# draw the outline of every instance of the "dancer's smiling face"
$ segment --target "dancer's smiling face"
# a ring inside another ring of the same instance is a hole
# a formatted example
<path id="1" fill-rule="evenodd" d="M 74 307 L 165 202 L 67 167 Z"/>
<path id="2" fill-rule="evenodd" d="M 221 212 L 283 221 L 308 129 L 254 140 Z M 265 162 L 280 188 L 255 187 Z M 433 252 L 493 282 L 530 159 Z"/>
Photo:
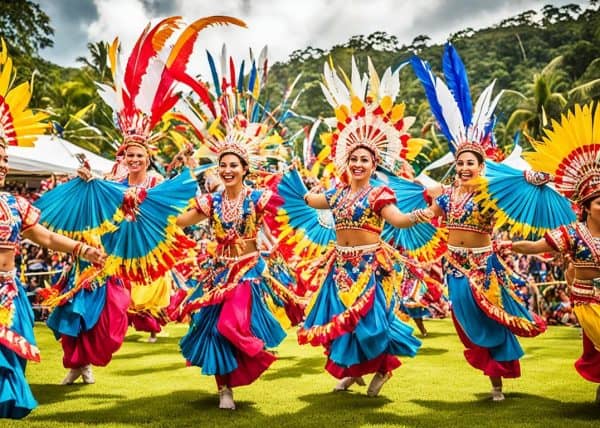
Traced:
<path id="1" fill-rule="evenodd" d="M 353 179 L 358 180 L 362 180 L 370 178 L 371 175 L 375 168 L 374 155 L 366 148 L 359 147 L 352 152 L 348 158 L 348 168 Z"/>
<path id="2" fill-rule="evenodd" d="M 136 173 L 147 170 L 149 163 L 149 159 L 147 151 L 143 148 L 136 145 L 132 145 L 127 147 L 125 155 L 125 162 L 130 173 Z"/>
<path id="3" fill-rule="evenodd" d="M 456 161 L 456 176 L 461 184 L 466 184 L 471 180 L 480 176 L 483 168 L 483 163 L 475 153 L 468 151 L 463 151 L 458 157 Z"/>
<path id="4" fill-rule="evenodd" d="M 227 153 L 220 157 L 218 170 L 220 177 L 226 187 L 235 187 L 242 183 L 244 177 L 248 171 L 248 167 L 243 160 L 236 155 L 231 153 Z"/>

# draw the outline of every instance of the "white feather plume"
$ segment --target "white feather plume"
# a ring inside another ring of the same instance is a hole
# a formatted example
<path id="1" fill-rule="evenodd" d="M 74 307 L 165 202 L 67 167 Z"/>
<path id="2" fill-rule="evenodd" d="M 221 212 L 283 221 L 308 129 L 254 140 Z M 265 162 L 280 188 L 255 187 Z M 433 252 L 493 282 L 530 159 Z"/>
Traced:
<path id="1" fill-rule="evenodd" d="M 457 144 L 459 144 L 465 141 L 465 129 L 461 112 L 451 92 L 443 81 L 435 76 L 435 88 L 438 101 L 441 107 L 442 113 L 450 133 L 451 133 L 453 141 Z"/>

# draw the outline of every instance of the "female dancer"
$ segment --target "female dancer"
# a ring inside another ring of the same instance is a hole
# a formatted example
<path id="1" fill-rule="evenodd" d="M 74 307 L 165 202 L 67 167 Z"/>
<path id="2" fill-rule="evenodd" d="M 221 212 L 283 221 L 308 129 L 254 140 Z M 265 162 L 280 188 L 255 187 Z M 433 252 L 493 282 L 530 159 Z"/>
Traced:
<path id="1" fill-rule="evenodd" d="M 533 254 L 554 251 L 566 254 L 574 267 L 574 276 L 570 285 L 570 297 L 574 307 L 574 311 L 583 330 L 583 354 L 575 363 L 576 370 L 585 379 L 599 384 L 596 393 L 596 403 L 600 405 L 600 207 L 600 151 L 597 144 L 600 139 L 600 109 L 591 105 L 582 106 L 577 105 L 573 111 L 562 117 L 560 124 L 554 124 L 552 131 L 547 131 L 543 143 L 532 144 L 536 152 L 522 154 L 535 169 L 554 176 L 556 188 L 578 205 L 581 213 L 580 222 L 560 227 L 546 233 L 543 239 L 536 241 L 503 242 L 502 246 L 521 254 Z"/>
<path id="2" fill-rule="evenodd" d="M 23 418 L 37 405 L 24 375 L 27 360 L 39 362 L 40 356 L 36 346 L 33 331 L 34 316 L 25 291 L 15 272 L 14 258 L 22 237 L 31 240 L 40 245 L 60 252 L 71 252 L 76 257 L 81 257 L 99 265 L 104 262 L 105 255 L 98 249 L 52 232 L 38 224 L 39 212 L 26 199 L 0 191 L 0 368 L 0 418 Z M 7 145 L 32 145 L 36 134 L 44 132 L 46 125 L 39 122 L 46 117 L 41 114 L 33 114 L 26 106 L 31 96 L 29 85 L 25 83 L 13 89 L 8 85 L 0 93 L 0 185 L 4 185 L 4 181 L 8 171 Z M 7 57 L 6 45 L 3 40 L 0 55 L 0 82 L 11 82 L 14 78 L 11 62 Z"/>
<path id="3" fill-rule="evenodd" d="M 70 369 L 62 383 L 71 385 L 81 374 L 85 383 L 94 383 L 90 365 L 107 365 L 122 343 L 128 326 L 128 306 L 132 312 L 129 321 L 138 328 L 153 333 L 160 331 L 161 310 L 169 305 L 171 278 L 168 268 L 158 270 L 156 263 L 159 258 L 149 261 L 153 248 L 157 248 L 156 228 L 152 229 L 152 237 L 140 232 L 143 226 L 141 221 L 130 222 L 122 219 L 137 215 L 132 206 L 143 204 L 150 199 L 151 190 L 163 179 L 147 172 L 152 144 L 163 136 L 160 132 L 155 132 L 157 125 L 179 98 L 172 93 L 176 82 L 166 70 L 169 66 L 159 60 L 165 41 L 159 35 L 173 32 L 181 25 L 178 17 L 170 17 L 144 30 L 128 60 L 126 70 L 117 70 L 117 57 L 111 54 L 111 65 L 114 81 L 112 86 L 100 85 L 102 95 L 115 112 L 123 141 L 117 157 L 123 156 L 122 163 L 117 164 L 110 178 L 129 187 L 123 199 L 123 186 L 100 180 L 79 184 L 75 181 L 69 185 L 84 187 L 91 198 L 106 194 L 87 190 L 96 188 L 104 192 L 114 187 L 120 197 L 112 212 L 103 206 L 106 198 L 96 205 L 87 200 L 86 206 L 102 208 L 103 213 L 90 213 L 79 221 L 84 224 L 99 217 L 115 224 L 114 211 L 121 210 L 125 214 L 120 216 L 118 228 L 113 227 L 108 234 L 106 230 L 98 231 L 106 249 L 112 244 L 111 257 L 114 249 L 126 246 L 137 249 L 137 258 L 147 260 L 140 265 L 153 267 L 153 272 L 146 271 L 131 275 L 130 263 L 125 263 L 129 256 L 120 253 L 118 262 L 106 263 L 113 273 L 117 271 L 120 275 L 110 275 L 105 285 L 81 290 L 74 286 L 72 277 L 65 278 L 68 299 L 60 297 L 58 305 L 48 320 L 48 324 L 61 339 L 64 353 L 63 365 Z M 185 203 L 195 195 L 195 182 L 190 178 L 191 186 L 179 189 L 181 194 L 176 196 Z M 169 65 L 187 43 L 181 39 L 169 55 Z M 171 208 L 163 205 L 150 213 L 158 219 Z M 55 204 L 57 195 L 66 197 L 64 188 L 54 195 L 48 194 L 47 204 Z M 82 179 L 92 179 L 89 167 L 78 170 Z M 129 238 L 121 239 L 116 235 L 123 230 L 132 232 Z M 158 227 L 161 231 L 171 226 L 167 220 Z M 147 79 L 155 79 L 157 75 L 161 77 L 152 85 L 145 84 Z M 111 45 L 111 52 L 118 52 L 118 40 Z M 182 56 L 180 65 L 186 62 L 187 51 Z M 170 254 L 162 260 L 172 260 L 174 255 Z M 88 266 L 81 266 L 80 270 L 84 273 Z M 156 74 L 158 67 L 164 72 Z M 176 237 L 183 236 L 179 230 Z M 197 34 L 199 28 L 191 32 Z M 103 282 L 99 277 L 96 282 Z"/>
<path id="4" fill-rule="evenodd" d="M 392 105 L 399 89 L 398 74 L 386 70 L 381 82 L 369 60 L 370 77 L 361 78 L 353 59 L 351 86 L 347 88 L 329 66 L 325 64 L 325 78 L 326 86 L 322 87 L 328 101 L 335 109 L 338 124 L 335 132 L 324 137 L 330 139 L 334 163 L 339 175 L 348 174 L 348 184 L 341 183 L 323 193 L 308 193 L 296 169 L 285 175 L 280 186 L 281 194 L 289 205 L 294 197 L 301 198 L 312 208 L 331 210 L 335 226 L 335 244 L 318 260 L 312 264 L 312 281 L 320 286 L 308 308 L 306 319 L 298 334 L 300 344 L 324 345 L 327 355 L 326 370 L 340 380 L 333 390 L 338 391 L 346 390 L 353 384 L 365 385 L 362 375 L 375 373 L 367 391 L 368 396 L 377 396 L 394 369 L 400 366 L 399 355 L 414 356 L 421 344 L 413 335 L 411 327 L 401 321 L 395 314 L 396 300 L 395 286 L 401 284 L 402 272 L 399 255 L 393 248 L 382 241 L 380 235 L 385 221 L 396 227 L 408 227 L 414 223 L 414 216 L 403 215 L 395 205 L 396 197 L 390 187 L 370 184 L 371 177 L 379 163 L 390 164 L 398 157 L 409 151 L 416 151 L 405 129 L 412 123 L 411 118 L 403 117 L 404 105 Z M 314 234 L 313 226 L 293 224 L 295 217 L 307 218 L 305 205 L 288 211 L 292 227 L 303 228 L 306 234 Z"/>
<path id="5" fill-rule="evenodd" d="M 455 184 L 445 189 L 429 208 L 413 212 L 419 221 L 427 221 L 434 217 L 442 217 L 449 231 L 446 276 L 452 308 L 452 316 L 459 337 L 466 348 L 465 355 L 468 362 L 489 377 L 492 385 L 492 400 L 503 401 L 502 378 L 520 377 L 519 360 L 524 353 L 515 335 L 533 337 L 545 331 L 546 326 L 542 319 L 528 312 L 513 290 L 515 278 L 495 252 L 492 243 L 492 235 L 499 210 L 489 207 L 485 210 L 481 200 L 486 195 L 474 184 L 483 173 L 484 165 L 488 166 L 488 180 L 500 167 L 490 162 L 484 164 L 485 157 L 495 155 L 492 135 L 493 111 L 498 99 L 491 100 L 492 84 L 485 89 L 476 104 L 475 110 L 471 111 L 470 94 L 463 63 L 449 43 L 445 49 L 443 61 L 447 80 L 455 83 L 452 93 L 439 78 L 434 77 L 429 67 L 419 59 L 413 60 L 413 67 L 424 85 L 433 112 L 454 153 L 456 174 Z M 544 192 L 549 189 L 528 185 L 520 171 L 514 193 L 520 192 L 524 218 L 531 214 L 537 201 L 534 196 L 528 197 L 527 192 Z M 530 229 L 541 226 L 534 222 Z"/>
<path id="6" fill-rule="evenodd" d="M 240 80 L 227 81 L 225 76 L 210 107 L 217 113 L 208 128 L 211 133 L 204 139 L 218 159 L 218 173 L 225 190 L 197 197 L 193 209 L 181 215 L 176 223 L 183 228 L 208 218 L 217 243 L 216 254 L 206 259 L 201 269 L 203 273 L 196 290 L 184 304 L 184 312 L 193 312 L 189 331 L 180 342 L 182 354 L 191 365 L 201 367 L 203 374 L 215 376 L 219 394 L 219 407 L 223 409 L 235 409 L 232 388 L 252 384 L 275 360 L 275 356 L 265 349 L 277 346 L 286 335 L 279 322 L 267 305 L 273 302 L 286 306 L 286 311 L 293 325 L 301 320 L 302 308 L 287 288 L 291 284 L 282 284 L 265 259 L 261 257 L 257 243 L 257 235 L 266 215 L 274 215 L 276 199 L 270 190 L 251 189 L 244 181 L 251 168 L 258 168 L 259 149 L 282 139 L 273 130 L 271 121 L 276 119 L 271 113 L 262 112 L 252 94 L 259 94 L 257 67 L 253 64 L 249 79 L 250 89 L 238 86 L 238 82 L 244 82 L 242 67 Z M 230 60 L 233 77 L 236 70 Z"/>

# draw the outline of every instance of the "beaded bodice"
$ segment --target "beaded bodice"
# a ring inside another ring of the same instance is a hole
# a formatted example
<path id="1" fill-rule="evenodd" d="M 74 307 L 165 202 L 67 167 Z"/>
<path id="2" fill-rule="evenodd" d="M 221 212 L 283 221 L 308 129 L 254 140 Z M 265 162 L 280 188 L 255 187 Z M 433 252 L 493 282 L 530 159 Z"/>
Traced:
<path id="1" fill-rule="evenodd" d="M 127 177 L 119 181 L 129 187 L 139 187 L 143 188 L 148 189 L 152 188 L 159 184 L 163 181 L 163 177 L 157 174 L 153 174 L 147 173 L 144 182 L 138 185 L 129 185 L 129 178 Z"/>
<path id="2" fill-rule="evenodd" d="M 442 194 L 435 199 L 437 203 L 444 213 L 446 223 L 448 230 L 462 230 L 488 234 L 493 233 L 494 221 L 494 212 L 490 210 L 483 213 L 481 204 L 474 202 L 474 193 L 465 193 L 459 194 L 454 187 L 447 187 Z"/>
<path id="3" fill-rule="evenodd" d="M 31 205 L 25 198 L 18 196 L 14 196 L 5 192 L 0 192 L 0 248 L 5 249 L 13 249 L 19 246 L 20 242 L 20 231 L 29 229 L 38 223 L 40 215 L 39 210 Z"/>
<path id="4" fill-rule="evenodd" d="M 272 196 L 272 192 L 268 190 L 255 190 L 248 188 L 244 188 L 238 201 L 229 201 L 223 192 L 199 195 L 196 199 L 196 209 L 208 217 L 218 244 L 223 245 L 233 244 L 239 240 L 247 240 L 256 239 L 266 206 Z"/>
<path id="5" fill-rule="evenodd" d="M 384 221 L 381 215 L 381 209 L 387 205 L 396 203 L 396 198 L 392 190 L 385 186 L 377 186 L 379 187 L 368 186 L 361 189 L 356 192 L 352 192 L 350 186 L 339 187 L 333 188 L 325 192 L 325 196 L 332 212 L 334 218 L 336 230 L 353 229 L 365 230 L 379 234 L 382 230 Z"/>
<path id="6" fill-rule="evenodd" d="M 547 243 L 555 250 L 560 252 L 569 254 L 575 267 L 586 268 L 584 267 L 600 268 L 600 237 L 593 237 L 584 223 L 577 223 L 573 225 L 565 225 L 546 233 L 544 237 Z"/>

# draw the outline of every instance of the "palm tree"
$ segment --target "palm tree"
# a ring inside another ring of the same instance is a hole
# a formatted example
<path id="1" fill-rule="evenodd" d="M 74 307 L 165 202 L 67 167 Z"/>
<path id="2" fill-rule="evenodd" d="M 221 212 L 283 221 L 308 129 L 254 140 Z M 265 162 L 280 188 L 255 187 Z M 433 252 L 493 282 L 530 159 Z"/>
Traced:
<path id="1" fill-rule="evenodd" d="M 88 75 L 92 81 L 105 82 L 110 79 L 109 72 L 110 74 L 110 69 L 108 65 L 108 54 L 109 46 L 108 42 L 101 41 L 96 43 L 88 43 L 87 46 L 90 55 L 90 59 L 83 57 L 79 57 L 75 60 L 81 63 L 86 67 Z"/>
<path id="2" fill-rule="evenodd" d="M 522 130 L 527 134 L 537 139 L 541 138 L 543 130 L 551 124 L 551 120 L 558 120 L 563 113 L 575 103 L 584 103 L 599 96 L 600 92 L 600 79 L 593 77 L 598 76 L 600 68 L 600 58 L 596 59 L 589 64 L 581 79 L 582 83 L 572 87 L 573 83 L 569 81 L 568 74 L 562 69 L 563 61 L 563 56 L 557 56 L 539 73 L 534 74 L 533 81 L 525 94 L 518 91 L 510 90 L 505 91 L 507 95 L 515 95 L 521 100 L 508 119 L 505 129 L 507 136 L 513 135 L 518 130 Z"/>
<path id="3" fill-rule="evenodd" d="M 600 58 L 597 58 L 588 64 L 585 71 L 579 80 L 580 81 L 584 82 L 568 91 L 569 100 L 575 103 L 585 103 L 591 100 L 600 98 L 600 78 L 596 78 L 600 75 Z"/>
<path id="4" fill-rule="evenodd" d="M 525 94 L 514 90 L 505 90 L 506 95 L 514 95 L 520 98 L 520 102 L 507 121 L 506 130 L 509 135 L 513 134 L 518 128 L 535 138 L 541 138 L 542 130 L 549 124 L 551 119 L 558 119 L 568 103 L 565 95 L 568 89 L 568 76 L 561 68 L 563 57 L 559 56 L 548 63 L 540 73 L 534 73 L 533 82 L 529 84 Z"/>

